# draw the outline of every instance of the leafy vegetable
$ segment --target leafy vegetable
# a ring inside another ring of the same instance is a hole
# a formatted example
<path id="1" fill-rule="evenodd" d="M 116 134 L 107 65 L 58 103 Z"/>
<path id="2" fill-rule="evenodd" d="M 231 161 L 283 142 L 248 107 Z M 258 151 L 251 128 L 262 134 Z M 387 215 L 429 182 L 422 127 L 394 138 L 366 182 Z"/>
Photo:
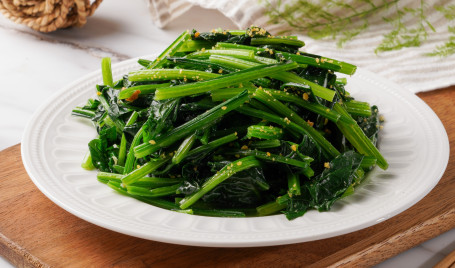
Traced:
<path id="1" fill-rule="evenodd" d="M 352 194 L 367 172 L 376 165 L 387 169 L 387 163 L 376 147 L 382 121 L 377 106 L 355 100 L 345 89 L 347 79 L 337 79 L 336 72 L 353 74 L 357 68 L 351 64 L 298 51 L 305 44 L 293 36 L 272 37 L 265 29 L 253 27 L 246 30 L 230 31 L 218 30 L 206 33 L 185 32 L 154 61 L 139 59 L 140 68 L 125 75 L 118 81 L 113 80 L 109 58 L 102 60 L 103 85 L 96 85 L 97 100 L 89 99 L 86 104 L 75 108 L 71 114 L 92 120 L 99 136 L 88 143 L 89 152 L 85 157 L 81 167 L 88 169 L 99 169 L 98 180 L 120 193 L 155 206 L 183 213 L 209 216 L 232 217 L 261 216 L 284 213 L 289 220 L 302 216 L 310 209 L 326 211 L 339 199 Z"/>

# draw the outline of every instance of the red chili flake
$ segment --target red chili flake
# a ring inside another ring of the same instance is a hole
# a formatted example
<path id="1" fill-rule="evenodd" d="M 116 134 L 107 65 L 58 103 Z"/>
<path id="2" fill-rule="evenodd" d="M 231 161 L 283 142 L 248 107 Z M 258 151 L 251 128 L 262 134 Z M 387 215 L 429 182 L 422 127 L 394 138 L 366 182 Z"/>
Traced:
<path id="1" fill-rule="evenodd" d="M 135 90 L 132 95 L 128 98 L 126 100 L 130 102 L 132 102 L 136 100 L 141 92 L 140 90 Z"/>

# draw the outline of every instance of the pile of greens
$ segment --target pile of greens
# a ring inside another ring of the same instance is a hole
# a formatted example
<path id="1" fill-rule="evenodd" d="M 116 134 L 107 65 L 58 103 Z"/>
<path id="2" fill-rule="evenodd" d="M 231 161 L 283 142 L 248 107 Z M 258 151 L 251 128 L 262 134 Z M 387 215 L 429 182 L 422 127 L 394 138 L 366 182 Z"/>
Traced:
<path id="1" fill-rule="evenodd" d="M 289 220 L 301 216 L 309 209 L 328 211 L 335 201 L 351 194 L 375 165 L 385 170 L 388 164 L 376 147 L 381 122 L 377 107 L 354 99 L 345 89 L 346 78 L 337 78 L 335 72 L 352 75 L 357 67 L 347 63 L 299 51 L 304 44 L 294 36 L 272 36 L 262 28 L 252 27 L 245 30 L 228 31 L 216 30 L 209 32 L 186 31 L 153 61 L 141 59 L 137 62 L 143 67 L 124 75 L 119 81 L 113 81 L 109 57 L 102 60 L 103 85 L 96 85 L 97 99 L 89 99 L 85 106 L 75 108 L 71 114 L 91 119 L 99 136 L 88 143 L 89 151 L 82 165 L 86 169 L 99 169 L 98 180 L 119 192 L 155 206 L 179 212 L 199 215 L 229 217 L 260 216 L 284 213 Z"/>

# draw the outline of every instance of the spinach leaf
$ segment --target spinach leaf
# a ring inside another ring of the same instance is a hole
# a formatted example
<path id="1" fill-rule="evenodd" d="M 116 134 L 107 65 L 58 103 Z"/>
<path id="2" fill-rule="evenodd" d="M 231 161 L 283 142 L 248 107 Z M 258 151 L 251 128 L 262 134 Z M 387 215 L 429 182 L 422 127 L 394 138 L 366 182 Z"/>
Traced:
<path id="1" fill-rule="evenodd" d="M 302 140 L 298 147 L 298 151 L 303 155 L 311 156 L 313 158 L 313 162 L 311 162 L 311 166 L 312 168 L 315 172 L 315 174 L 319 174 L 322 171 L 324 162 L 328 159 L 324 156 L 322 148 L 312 139 L 307 135 L 305 133 L 302 137 Z"/>
<path id="2" fill-rule="evenodd" d="M 218 185 L 211 191 L 205 195 L 202 199 L 205 202 L 215 204 L 224 208 L 239 208 L 246 207 L 250 208 L 258 205 L 262 200 L 260 192 L 267 190 L 269 186 L 265 179 L 264 173 L 261 168 L 251 168 L 235 174 L 228 179 Z M 228 161 L 220 161 L 221 162 L 212 163 L 216 171 L 219 166 L 223 166 L 231 162 Z"/>
<path id="3" fill-rule="evenodd" d="M 96 110 L 100 104 L 100 102 L 98 100 L 94 99 L 89 99 L 86 104 L 81 108 L 91 110 Z"/>
<path id="4" fill-rule="evenodd" d="M 113 119 L 117 119 L 122 117 L 121 116 L 129 112 L 129 109 L 123 106 L 118 98 L 119 90 L 117 90 L 107 86 L 99 86 L 99 88 L 103 95 L 106 99 L 107 100 L 109 105 L 109 109 L 107 111 L 108 115 Z"/>
<path id="5" fill-rule="evenodd" d="M 179 102 L 179 99 L 171 99 L 173 100 L 157 101 L 153 101 L 150 107 L 150 115 L 149 117 L 143 126 L 143 137 L 145 143 L 153 139 L 160 133 L 164 133 L 168 131 L 173 128 L 173 123 L 177 115 L 176 107 Z"/>
<path id="6" fill-rule="evenodd" d="M 329 163 L 330 167 L 324 170 L 312 183 L 307 185 L 310 194 L 312 198 L 312 206 L 320 211 L 328 211 L 335 201 L 339 199 L 344 193 L 355 181 L 355 173 L 359 167 L 362 160 L 363 156 L 353 151 L 348 151 L 338 156 Z"/>
<path id="7" fill-rule="evenodd" d="M 288 220 L 292 220 L 299 217 L 303 216 L 308 210 L 312 208 L 312 198 L 307 187 L 303 187 L 301 188 L 302 192 L 301 195 L 293 195 L 288 201 L 288 203 L 285 211 L 284 212 Z"/>
<path id="8" fill-rule="evenodd" d="M 101 130 L 100 135 L 98 139 L 94 139 L 88 143 L 90 153 L 92 158 L 92 162 L 94 166 L 102 171 L 107 172 L 112 172 L 112 165 L 115 164 L 111 161 L 112 157 L 112 153 L 115 149 L 112 145 L 117 139 L 117 133 L 115 127 L 108 127 L 110 128 L 105 128 Z"/>

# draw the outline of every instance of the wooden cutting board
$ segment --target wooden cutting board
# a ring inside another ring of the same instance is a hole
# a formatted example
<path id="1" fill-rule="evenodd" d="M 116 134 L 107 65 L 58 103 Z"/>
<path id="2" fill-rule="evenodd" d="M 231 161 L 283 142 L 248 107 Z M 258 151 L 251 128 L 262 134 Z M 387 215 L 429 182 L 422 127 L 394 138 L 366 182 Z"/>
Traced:
<path id="1" fill-rule="evenodd" d="M 134 267 L 164 266 L 168 267 L 205 266 L 307 266 L 320 267 L 335 266 L 358 267 L 372 266 L 455 227 L 455 86 L 445 89 L 419 94 L 438 115 L 446 128 L 451 146 L 449 164 L 439 184 L 422 200 L 406 211 L 388 220 L 374 226 L 348 234 L 318 241 L 280 246 L 248 248 L 210 248 L 175 245 L 145 240 L 117 233 L 94 225 L 78 218 L 58 207 L 40 192 L 30 180 L 22 164 L 19 144 L 0 152 L 0 253 L 18 267 Z"/>

